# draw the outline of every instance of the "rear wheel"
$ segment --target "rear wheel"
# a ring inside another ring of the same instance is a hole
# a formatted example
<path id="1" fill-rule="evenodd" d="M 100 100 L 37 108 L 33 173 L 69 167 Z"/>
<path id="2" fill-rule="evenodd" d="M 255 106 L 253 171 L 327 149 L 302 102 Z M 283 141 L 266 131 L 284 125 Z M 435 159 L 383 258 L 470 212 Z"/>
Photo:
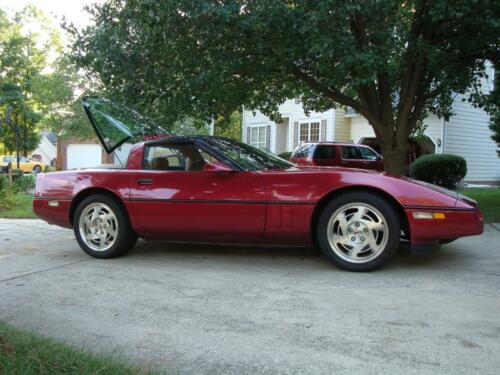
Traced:
<path id="1" fill-rule="evenodd" d="M 137 237 L 131 228 L 127 215 L 121 207 L 111 198 L 105 195 L 91 195 L 86 198 L 78 205 L 73 222 L 75 236 L 82 250 L 92 257 L 104 259 L 116 257 L 124 254 L 134 246 L 137 240 Z"/>
<path id="2" fill-rule="evenodd" d="M 395 253 L 399 247 L 400 240 L 401 226 L 398 214 L 392 205 L 378 195 L 368 192 L 349 192 L 341 195 L 330 202 L 324 209 L 320 216 L 316 232 L 318 242 L 322 251 L 328 259 L 343 269 L 351 271 L 370 271 L 378 268 L 385 264 Z"/>
<path id="3" fill-rule="evenodd" d="M 33 168 L 32 172 L 33 170 L 33 173 L 37 174 L 41 172 L 42 172 L 41 166 L 37 165 Z"/>

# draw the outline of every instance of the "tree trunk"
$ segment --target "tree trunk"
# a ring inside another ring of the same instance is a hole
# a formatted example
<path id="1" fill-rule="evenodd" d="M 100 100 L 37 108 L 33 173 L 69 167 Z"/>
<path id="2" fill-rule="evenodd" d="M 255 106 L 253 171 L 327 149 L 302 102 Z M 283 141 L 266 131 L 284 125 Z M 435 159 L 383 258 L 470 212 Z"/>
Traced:
<path id="1" fill-rule="evenodd" d="M 406 175 L 407 170 L 408 150 L 408 146 L 392 148 L 386 151 L 382 147 L 382 152 L 384 159 L 384 170 L 388 173 L 398 176 L 402 176 Z"/>
<path id="2" fill-rule="evenodd" d="M 397 126 L 391 121 L 387 121 L 374 128 L 378 140 L 381 148 L 382 155 L 384 159 L 384 170 L 388 173 L 398 176 L 402 176 L 407 174 L 408 153 L 409 147 L 409 134 L 406 133 L 401 125 Z"/>

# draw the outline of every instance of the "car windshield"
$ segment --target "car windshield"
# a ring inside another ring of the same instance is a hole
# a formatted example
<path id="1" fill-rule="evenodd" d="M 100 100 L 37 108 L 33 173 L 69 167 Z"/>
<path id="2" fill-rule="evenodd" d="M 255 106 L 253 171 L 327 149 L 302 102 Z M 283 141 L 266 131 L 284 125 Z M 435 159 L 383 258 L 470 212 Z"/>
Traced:
<path id="1" fill-rule="evenodd" d="M 222 138 L 208 138 L 204 141 L 214 149 L 235 162 L 245 170 L 249 171 L 269 169 L 285 169 L 294 167 L 293 164 L 279 157 L 241 142 Z"/>

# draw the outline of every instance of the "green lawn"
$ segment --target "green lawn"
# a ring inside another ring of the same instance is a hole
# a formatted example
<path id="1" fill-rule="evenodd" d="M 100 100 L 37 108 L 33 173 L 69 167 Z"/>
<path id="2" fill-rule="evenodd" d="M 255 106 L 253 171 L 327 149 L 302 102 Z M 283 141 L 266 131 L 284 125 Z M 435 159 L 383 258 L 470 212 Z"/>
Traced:
<path id="1" fill-rule="evenodd" d="M 15 203 L 10 209 L 6 210 L 0 210 L 0 218 L 35 218 L 32 207 L 33 196 L 26 194 L 20 193 L 15 196 Z"/>
<path id="2" fill-rule="evenodd" d="M 500 222 L 500 188 L 471 188 L 459 190 L 459 192 L 479 202 L 479 206 L 485 217 L 485 222 Z"/>
<path id="3" fill-rule="evenodd" d="M 0 322 L 0 374 L 21 374 L 25 375 L 46 374 L 71 374 L 88 375 L 92 374 L 107 375 L 114 374 L 118 375 L 125 374 L 154 374 L 150 370 L 130 367 L 116 358 L 103 357 L 88 353 L 40 336 L 20 331 Z"/>

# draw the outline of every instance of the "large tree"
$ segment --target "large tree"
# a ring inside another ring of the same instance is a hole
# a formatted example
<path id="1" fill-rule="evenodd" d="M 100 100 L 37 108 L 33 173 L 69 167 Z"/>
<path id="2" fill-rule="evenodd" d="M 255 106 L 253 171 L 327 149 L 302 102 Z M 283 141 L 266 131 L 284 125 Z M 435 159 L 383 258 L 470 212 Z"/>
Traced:
<path id="1" fill-rule="evenodd" d="M 109 0 L 91 9 L 95 23 L 76 35 L 74 47 L 76 59 L 80 65 L 98 74 L 104 85 L 116 95 L 137 108 L 164 119 L 187 113 L 209 119 L 221 114 L 226 116 L 239 106 L 258 109 L 273 118 L 278 118 L 278 105 L 288 98 L 300 97 L 305 109 L 320 111 L 339 106 L 353 108 L 367 119 L 373 127 L 385 158 L 386 171 L 399 174 L 404 172 L 409 137 L 429 111 L 445 117 L 450 114 L 452 93 L 481 92 L 480 81 L 485 75 L 485 61 L 499 56 L 500 2 L 496 0 L 350 0 L 221 0 L 217 1 L 197 0 L 142 1 L 138 0 Z"/>

